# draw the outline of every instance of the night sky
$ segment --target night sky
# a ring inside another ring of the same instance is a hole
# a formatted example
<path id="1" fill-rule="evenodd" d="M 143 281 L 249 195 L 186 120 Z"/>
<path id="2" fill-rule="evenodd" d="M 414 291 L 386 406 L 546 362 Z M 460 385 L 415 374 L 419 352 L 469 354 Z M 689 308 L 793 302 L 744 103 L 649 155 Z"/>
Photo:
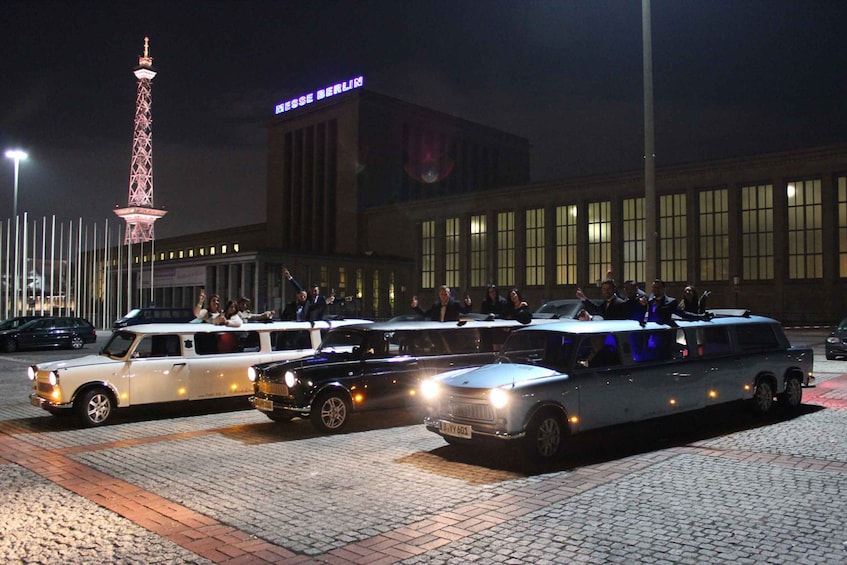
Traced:
<path id="1" fill-rule="evenodd" d="M 2 6 L 0 42 L 0 148 L 21 147 L 31 156 L 21 164 L 19 212 L 116 225 L 113 207 L 127 203 L 136 85 L 133 73 L 147 35 L 157 76 L 153 81 L 154 201 L 171 212 L 156 224 L 157 238 L 265 221 L 266 129 L 276 102 L 363 74 L 366 88 L 529 138 L 532 145 L 532 181 L 643 168 L 643 132 L 641 0 L 482 1 L 376 1 L 88 2 L 5 1 Z M 847 1 L 652 0 L 656 153 L 657 166 L 847 141 L 847 42 L 843 34 Z M 3 158 L 0 167 L 0 219 L 12 215 L 13 161 Z"/>

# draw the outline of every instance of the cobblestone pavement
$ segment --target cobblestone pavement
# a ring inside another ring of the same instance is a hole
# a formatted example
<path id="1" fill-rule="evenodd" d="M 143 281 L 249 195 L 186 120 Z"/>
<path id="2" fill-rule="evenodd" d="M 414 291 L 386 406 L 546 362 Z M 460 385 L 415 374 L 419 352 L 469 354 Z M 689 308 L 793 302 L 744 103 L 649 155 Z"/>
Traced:
<path id="1" fill-rule="evenodd" d="M 804 389 L 804 404 L 798 412 L 759 421 L 735 406 L 578 436 L 561 462 L 542 466 L 527 464 L 513 450 L 471 451 L 451 447 L 422 427 L 418 414 L 402 411 L 356 415 L 348 434 L 319 436 L 306 420 L 275 424 L 255 410 L 241 410 L 239 403 L 193 408 L 188 416 L 173 408 L 126 412 L 111 425 L 95 429 L 81 429 L 73 419 L 54 417 L 28 405 L 29 382 L 23 376 L 26 365 L 45 353 L 0 356 L 0 563 L 402 563 L 406 564 L 525 563 L 847 563 L 847 361 L 825 362 L 819 332 L 792 333 L 792 339 L 816 346 L 816 387 Z"/>

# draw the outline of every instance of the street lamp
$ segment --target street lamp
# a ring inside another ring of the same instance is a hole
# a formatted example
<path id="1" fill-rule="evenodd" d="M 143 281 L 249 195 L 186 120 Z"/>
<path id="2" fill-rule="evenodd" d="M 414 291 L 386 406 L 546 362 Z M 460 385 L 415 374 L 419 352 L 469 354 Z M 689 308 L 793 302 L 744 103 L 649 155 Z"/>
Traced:
<path id="1" fill-rule="evenodd" d="M 5 156 L 13 160 L 14 162 L 14 188 L 13 211 L 13 218 L 17 218 L 17 204 L 18 196 L 19 174 L 19 164 L 21 160 L 26 160 L 28 156 L 24 151 L 11 149 L 5 152 Z"/>

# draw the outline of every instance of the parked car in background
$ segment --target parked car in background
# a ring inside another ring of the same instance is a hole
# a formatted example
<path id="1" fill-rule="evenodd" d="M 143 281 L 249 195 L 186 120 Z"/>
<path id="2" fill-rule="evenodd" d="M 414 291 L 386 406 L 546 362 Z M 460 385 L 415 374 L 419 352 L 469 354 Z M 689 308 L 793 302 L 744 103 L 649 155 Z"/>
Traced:
<path id="1" fill-rule="evenodd" d="M 813 349 L 806 347 L 792 347 L 778 322 L 768 317 L 719 317 L 709 321 L 677 322 L 677 326 L 629 321 L 565 321 L 513 331 L 502 349 L 498 363 L 477 368 L 456 370 L 437 375 L 422 384 L 421 395 L 430 409 L 424 425 L 450 443 L 483 442 L 489 439 L 523 442 L 528 454 L 535 459 L 551 459 L 559 454 L 567 435 L 624 423 L 671 415 L 728 402 L 747 400 L 757 413 L 769 413 L 776 401 L 792 409 L 802 402 L 802 386 L 813 373 Z"/>
<path id="2" fill-rule="evenodd" d="M 581 300 L 575 298 L 573 299 L 565 299 L 553 300 L 546 302 L 533 313 L 533 318 L 575 319 L 578 313 L 584 306 Z"/>
<path id="3" fill-rule="evenodd" d="M 145 404 L 242 396 L 252 393 L 253 387 L 247 376 L 248 368 L 255 363 L 296 358 L 312 354 L 321 342 L 322 335 L 331 328 L 355 323 L 364 324 L 365 320 L 336 320 L 314 322 L 276 322 L 244 325 L 238 328 L 205 324 L 149 324 L 133 326 L 115 331 L 100 353 L 70 360 L 37 364 L 29 369 L 28 375 L 34 382 L 34 389 L 30 397 L 31 403 L 54 414 L 74 411 L 86 426 L 96 426 L 107 423 L 116 408 Z"/>
<path id="4" fill-rule="evenodd" d="M 11 329 L 15 329 L 21 325 L 32 320 L 39 318 L 41 316 L 19 316 L 15 317 L 9 318 L 0 322 L 0 331 L 3 331 Z"/>
<path id="5" fill-rule="evenodd" d="M 183 323 L 190 322 L 196 318 L 192 308 L 172 307 L 146 307 L 133 309 L 124 316 L 114 322 L 112 328 L 117 329 L 134 325 L 152 323 Z"/>
<path id="6" fill-rule="evenodd" d="M 847 317 L 840 322 L 840 323 L 827 338 L 825 342 L 825 352 L 827 360 L 834 360 L 839 357 L 847 357 Z"/>
<path id="7" fill-rule="evenodd" d="M 0 331 L 0 350 L 9 353 L 25 349 L 64 348 L 79 349 L 88 343 L 94 343 L 96 339 L 96 331 L 92 324 L 84 318 L 63 316 L 55 317 L 39 317 L 29 321 L 13 329 Z"/>
<path id="8" fill-rule="evenodd" d="M 403 407 L 416 404 L 415 397 L 421 381 L 426 377 L 451 368 L 475 366 L 491 362 L 512 329 L 524 325 L 514 320 L 462 320 L 457 322 L 407 321 L 378 323 L 334 329 L 328 332 L 318 351 L 314 355 L 295 361 L 260 364 L 253 367 L 251 378 L 254 382 L 254 394 L 250 399 L 251 404 L 274 421 L 288 421 L 295 417 L 309 418 L 318 430 L 330 433 L 340 432 L 348 422 L 352 411 Z M 531 323 L 551 323 L 545 320 Z"/>

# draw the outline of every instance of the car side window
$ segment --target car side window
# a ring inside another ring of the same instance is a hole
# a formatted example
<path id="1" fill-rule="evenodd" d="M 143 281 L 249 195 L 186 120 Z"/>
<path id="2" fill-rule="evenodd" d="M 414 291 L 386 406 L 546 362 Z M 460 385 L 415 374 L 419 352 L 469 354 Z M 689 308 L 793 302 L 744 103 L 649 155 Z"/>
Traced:
<path id="1" fill-rule="evenodd" d="M 732 353 L 732 348 L 726 327 L 707 327 L 697 329 L 697 351 L 699 356 L 711 357 L 725 355 Z"/>
<path id="2" fill-rule="evenodd" d="M 144 337 L 139 343 L 135 350 L 135 357 L 145 358 L 150 357 L 168 357 L 181 356 L 181 341 L 179 335 L 150 335 Z"/>
<path id="3" fill-rule="evenodd" d="M 614 334 L 597 334 L 585 336 L 580 344 L 577 359 L 577 365 L 592 368 L 600 368 L 616 366 L 621 364 L 617 343 L 617 340 Z"/>
<path id="4" fill-rule="evenodd" d="M 306 349 L 312 348 L 310 330 L 302 329 L 303 330 L 279 331 L 271 333 L 271 342 L 273 351 L 284 351 Z"/>

